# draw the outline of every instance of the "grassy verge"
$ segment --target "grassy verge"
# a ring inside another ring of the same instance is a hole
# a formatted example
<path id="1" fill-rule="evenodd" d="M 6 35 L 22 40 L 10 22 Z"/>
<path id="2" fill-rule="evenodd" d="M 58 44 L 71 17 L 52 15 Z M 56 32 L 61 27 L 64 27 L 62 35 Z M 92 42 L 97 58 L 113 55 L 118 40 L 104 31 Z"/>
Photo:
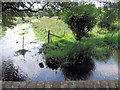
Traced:
<path id="1" fill-rule="evenodd" d="M 66 33 L 64 37 L 63 38 L 59 38 L 51 37 L 53 42 L 47 43 L 46 42 L 40 50 L 39 49 L 39 53 L 40 53 L 44 52 L 45 56 L 45 58 L 47 61 L 52 60 L 56 62 L 56 63 L 60 65 L 62 61 L 62 63 L 75 63 L 80 62 L 80 63 L 86 60 L 91 59 L 96 59 L 100 61 L 105 61 L 105 63 L 107 59 L 110 54 L 110 50 L 114 49 L 118 49 L 118 46 L 120 47 L 120 45 L 118 45 L 118 38 L 118 34 L 117 30 L 111 31 L 106 30 L 108 29 L 102 29 L 95 26 L 92 31 L 89 32 L 90 37 L 83 37 L 81 41 L 77 41 L 75 40 L 73 35 L 71 31 L 67 26 L 67 25 L 62 22 L 61 20 L 57 20 L 57 18 L 56 17 L 52 18 L 44 17 L 42 18 L 41 18 L 40 22 L 33 23 L 33 26 L 32 24 L 35 33 L 37 37 L 41 37 L 40 38 L 39 40 L 43 41 L 43 40 L 47 41 L 47 31 L 50 30 L 51 32 L 60 36 L 64 35 L 64 29 Z"/>

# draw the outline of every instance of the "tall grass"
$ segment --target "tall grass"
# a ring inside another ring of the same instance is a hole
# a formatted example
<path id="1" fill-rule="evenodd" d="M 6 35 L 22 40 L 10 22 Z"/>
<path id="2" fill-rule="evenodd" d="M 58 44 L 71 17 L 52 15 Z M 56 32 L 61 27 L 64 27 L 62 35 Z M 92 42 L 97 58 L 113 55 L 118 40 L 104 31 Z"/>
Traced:
<path id="1" fill-rule="evenodd" d="M 40 17 L 40 22 L 36 22 L 32 24 L 33 30 L 34 28 L 34 32 L 36 35 L 36 37 L 40 37 L 39 40 L 42 41 L 47 41 L 48 30 L 50 30 L 50 33 L 54 34 L 61 37 L 64 36 L 69 36 L 73 35 L 72 32 L 65 23 L 61 20 L 57 20 L 57 17 L 51 17 L 53 18 L 46 17 L 42 17 L 41 19 Z M 60 38 L 54 36 L 50 36 L 50 38 L 52 41 Z"/>

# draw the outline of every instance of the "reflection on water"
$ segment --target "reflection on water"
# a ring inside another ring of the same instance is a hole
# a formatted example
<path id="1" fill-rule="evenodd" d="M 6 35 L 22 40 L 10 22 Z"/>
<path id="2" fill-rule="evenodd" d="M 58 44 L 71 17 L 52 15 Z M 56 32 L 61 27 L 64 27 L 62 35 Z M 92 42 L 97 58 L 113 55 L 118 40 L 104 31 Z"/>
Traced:
<path id="1" fill-rule="evenodd" d="M 95 68 L 95 65 L 93 61 L 92 60 L 88 60 L 90 61 L 87 61 L 83 63 L 73 65 L 69 66 L 62 66 L 61 69 L 64 75 L 66 80 L 89 80 L 90 76 L 92 76 L 93 72 Z"/>
<path id="2" fill-rule="evenodd" d="M 19 69 L 16 69 L 12 61 L 10 60 L 8 61 L 3 61 L 2 64 L 2 69 L 3 67 L 2 72 L 2 80 L 5 81 L 25 81 L 25 78 L 21 75 L 20 74 L 18 70 Z"/>
<path id="3" fill-rule="evenodd" d="M 51 59 L 46 61 L 45 62 L 46 66 L 52 69 L 53 70 L 57 70 L 60 66 L 59 62 L 53 59 Z"/>
<path id="4" fill-rule="evenodd" d="M 2 58 L 3 63 L 2 68 L 3 72 L 2 77 L 3 80 L 8 81 L 50 81 L 56 81 L 75 80 L 114 80 L 118 79 L 118 52 L 120 52 L 120 50 L 116 51 L 113 51 L 113 53 L 109 54 L 106 59 L 107 59 L 105 64 L 105 62 L 100 62 L 96 60 L 94 61 L 91 60 L 86 62 L 82 64 L 77 64 L 69 66 L 65 66 L 65 65 L 61 67 L 57 64 L 55 63 L 60 63 L 55 61 L 48 62 L 43 59 L 43 55 L 42 54 L 38 54 L 39 49 L 42 45 L 44 42 L 35 41 L 34 33 L 30 25 L 28 24 L 22 24 L 24 25 L 20 25 L 16 26 L 13 30 L 9 29 L 4 37 L 0 41 L 0 49 L 2 52 L 3 53 L 0 52 L 0 58 Z M 19 35 L 20 32 L 21 34 L 23 30 L 19 30 L 24 28 L 29 28 L 28 33 L 24 35 L 24 48 L 26 50 L 28 50 L 28 52 L 24 52 L 24 49 L 23 51 L 22 55 L 17 55 L 17 57 L 15 51 L 20 51 L 20 54 L 23 47 L 23 39 L 21 35 Z"/>

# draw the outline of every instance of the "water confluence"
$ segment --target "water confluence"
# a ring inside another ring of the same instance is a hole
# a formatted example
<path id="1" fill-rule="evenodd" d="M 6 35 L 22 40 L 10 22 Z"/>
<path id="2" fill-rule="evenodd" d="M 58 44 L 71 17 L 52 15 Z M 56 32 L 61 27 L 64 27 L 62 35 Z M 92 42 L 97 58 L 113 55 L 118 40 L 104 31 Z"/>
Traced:
<path id="1" fill-rule="evenodd" d="M 2 62 L 2 80 L 7 81 L 64 81 L 69 80 L 67 81 L 78 80 L 118 80 L 118 51 L 114 51 L 108 59 L 106 63 L 104 62 L 98 62 L 97 60 L 88 62 L 83 65 L 77 65 L 69 67 L 65 67 L 59 68 L 55 70 L 54 68 L 54 70 L 48 67 L 45 62 L 43 55 L 38 53 L 39 49 L 45 42 L 36 41 L 35 39 L 38 37 L 35 37 L 33 30 L 30 24 L 26 23 L 28 24 L 17 25 L 14 29 L 8 29 L 5 36 L 0 40 L 0 50 L 1 50 L 0 54 L 0 58 Z M 16 53 L 18 51 L 23 49 L 27 50 L 29 51 L 25 52 L 25 55 L 21 55 Z M 24 33 L 26 31 L 29 33 L 22 35 L 20 35 L 20 33 Z M 23 37 L 24 35 L 24 39 Z M 23 46 L 24 44 L 24 48 Z"/>

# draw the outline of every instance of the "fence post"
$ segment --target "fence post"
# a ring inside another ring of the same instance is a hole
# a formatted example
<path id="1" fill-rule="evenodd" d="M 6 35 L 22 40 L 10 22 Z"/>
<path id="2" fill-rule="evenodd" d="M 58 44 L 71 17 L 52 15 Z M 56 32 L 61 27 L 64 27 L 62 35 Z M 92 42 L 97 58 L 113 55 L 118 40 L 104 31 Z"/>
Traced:
<path id="1" fill-rule="evenodd" d="M 50 36 L 50 30 L 48 30 L 48 42 L 49 44 Z"/>

